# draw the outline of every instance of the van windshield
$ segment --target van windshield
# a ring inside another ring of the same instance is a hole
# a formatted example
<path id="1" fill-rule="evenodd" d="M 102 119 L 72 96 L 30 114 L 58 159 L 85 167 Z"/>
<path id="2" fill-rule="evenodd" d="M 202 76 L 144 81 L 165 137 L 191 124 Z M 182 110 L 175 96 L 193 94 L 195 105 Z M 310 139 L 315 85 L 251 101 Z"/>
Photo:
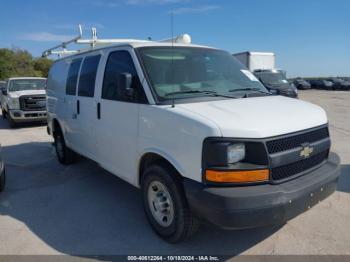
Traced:
<path id="1" fill-rule="evenodd" d="M 138 49 L 140 55 L 140 59 L 144 66 L 145 73 L 151 86 L 157 95 L 159 100 L 176 99 L 181 99 L 196 96 L 204 96 L 210 94 L 226 95 L 230 93 L 231 97 L 237 93 L 232 90 L 247 90 L 264 92 L 268 92 L 262 84 L 228 52 L 213 49 L 190 47 L 144 47 Z"/>
<path id="2" fill-rule="evenodd" d="M 46 86 L 46 79 L 18 79 L 16 80 L 10 80 L 9 87 L 9 92 L 19 91 L 28 90 L 44 90 Z"/>

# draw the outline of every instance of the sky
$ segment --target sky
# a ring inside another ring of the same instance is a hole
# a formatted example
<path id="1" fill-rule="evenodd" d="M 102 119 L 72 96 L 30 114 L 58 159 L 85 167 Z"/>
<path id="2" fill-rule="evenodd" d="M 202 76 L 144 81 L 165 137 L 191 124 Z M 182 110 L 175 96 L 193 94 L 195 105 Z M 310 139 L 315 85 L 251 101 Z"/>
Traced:
<path id="1" fill-rule="evenodd" d="M 27 49 L 35 56 L 40 56 L 42 51 L 78 34 L 77 26 L 82 23 L 84 30 L 84 37 L 91 37 L 91 26 L 96 26 L 99 38 L 127 38 L 146 39 L 150 37 L 155 40 L 171 37 L 171 13 L 174 13 L 174 35 L 186 33 L 191 35 L 193 43 L 211 46 L 223 49 L 233 53 L 248 51 L 274 52 L 276 56 L 276 63 L 278 68 L 286 70 L 289 77 L 302 76 L 350 76 L 350 0 L 344 0 L 61 0 L 57 1 L 45 0 L 0 0 L 1 5 L 0 24 L 0 47 Z"/>

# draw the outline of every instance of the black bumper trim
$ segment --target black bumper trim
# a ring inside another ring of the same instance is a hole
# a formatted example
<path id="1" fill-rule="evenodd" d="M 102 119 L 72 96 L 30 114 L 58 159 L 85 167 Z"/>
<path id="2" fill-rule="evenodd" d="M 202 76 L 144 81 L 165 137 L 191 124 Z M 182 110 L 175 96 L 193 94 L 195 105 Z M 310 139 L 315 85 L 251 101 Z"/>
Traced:
<path id="1" fill-rule="evenodd" d="M 196 215 L 222 228 L 236 229 L 251 228 L 271 225 L 282 224 L 302 213 L 330 195 L 336 190 L 338 178 L 340 174 L 340 159 L 336 154 L 331 153 L 327 161 L 323 165 L 307 174 L 284 183 L 275 185 L 267 184 L 253 186 L 231 187 L 207 187 L 201 183 L 186 179 L 184 181 L 184 187 L 189 205 Z"/>

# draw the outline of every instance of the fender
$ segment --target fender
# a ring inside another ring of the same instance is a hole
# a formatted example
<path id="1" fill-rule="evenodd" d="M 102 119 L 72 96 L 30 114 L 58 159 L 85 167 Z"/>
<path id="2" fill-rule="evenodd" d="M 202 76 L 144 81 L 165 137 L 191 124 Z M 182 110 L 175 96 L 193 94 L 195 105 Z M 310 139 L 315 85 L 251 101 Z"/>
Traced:
<path id="1" fill-rule="evenodd" d="M 177 172 L 183 176 L 184 172 L 184 170 L 179 162 L 169 154 L 162 150 L 158 148 L 146 148 L 138 154 L 138 169 L 136 170 L 140 170 L 141 161 L 144 155 L 148 154 L 149 153 L 153 153 L 158 155 L 162 157 L 170 163 L 177 171 Z M 139 182 L 139 175 L 138 173 L 137 179 L 134 184 L 138 187 L 140 187 Z"/>

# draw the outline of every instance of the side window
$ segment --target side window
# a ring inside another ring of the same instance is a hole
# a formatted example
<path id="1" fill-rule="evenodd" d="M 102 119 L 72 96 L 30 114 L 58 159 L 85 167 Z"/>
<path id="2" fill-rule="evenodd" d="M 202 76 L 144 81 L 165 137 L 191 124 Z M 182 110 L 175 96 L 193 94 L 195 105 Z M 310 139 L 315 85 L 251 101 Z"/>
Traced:
<path id="1" fill-rule="evenodd" d="M 78 95 L 80 96 L 89 97 L 93 97 L 94 95 L 95 83 L 97 70 L 100 59 L 100 55 L 97 55 L 93 56 L 85 57 L 82 67 L 79 80 Z"/>
<path id="2" fill-rule="evenodd" d="M 116 51 L 109 54 L 105 70 L 102 91 L 102 99 L 121 101 L 140 103 L 147 103 L 147 99 L 140 81 L 138 76 L 131 56 L 128 51 Z M 124 73 L 130 73 L 132 77 L 132 87 L 135 91 L 134 99 L 130 99 L 130 97 L 125 97 L 125 96 L 118 86 L 118 80 L 119 76 Z"/>
<path id="3" fill-rule="evenodd" d="M 69 95 L 76 95 L 77 80 L 82 59 L 76 59 L 72 61 L 69 68 L 68 75 L 66 83 L 66 94 Z"/>

